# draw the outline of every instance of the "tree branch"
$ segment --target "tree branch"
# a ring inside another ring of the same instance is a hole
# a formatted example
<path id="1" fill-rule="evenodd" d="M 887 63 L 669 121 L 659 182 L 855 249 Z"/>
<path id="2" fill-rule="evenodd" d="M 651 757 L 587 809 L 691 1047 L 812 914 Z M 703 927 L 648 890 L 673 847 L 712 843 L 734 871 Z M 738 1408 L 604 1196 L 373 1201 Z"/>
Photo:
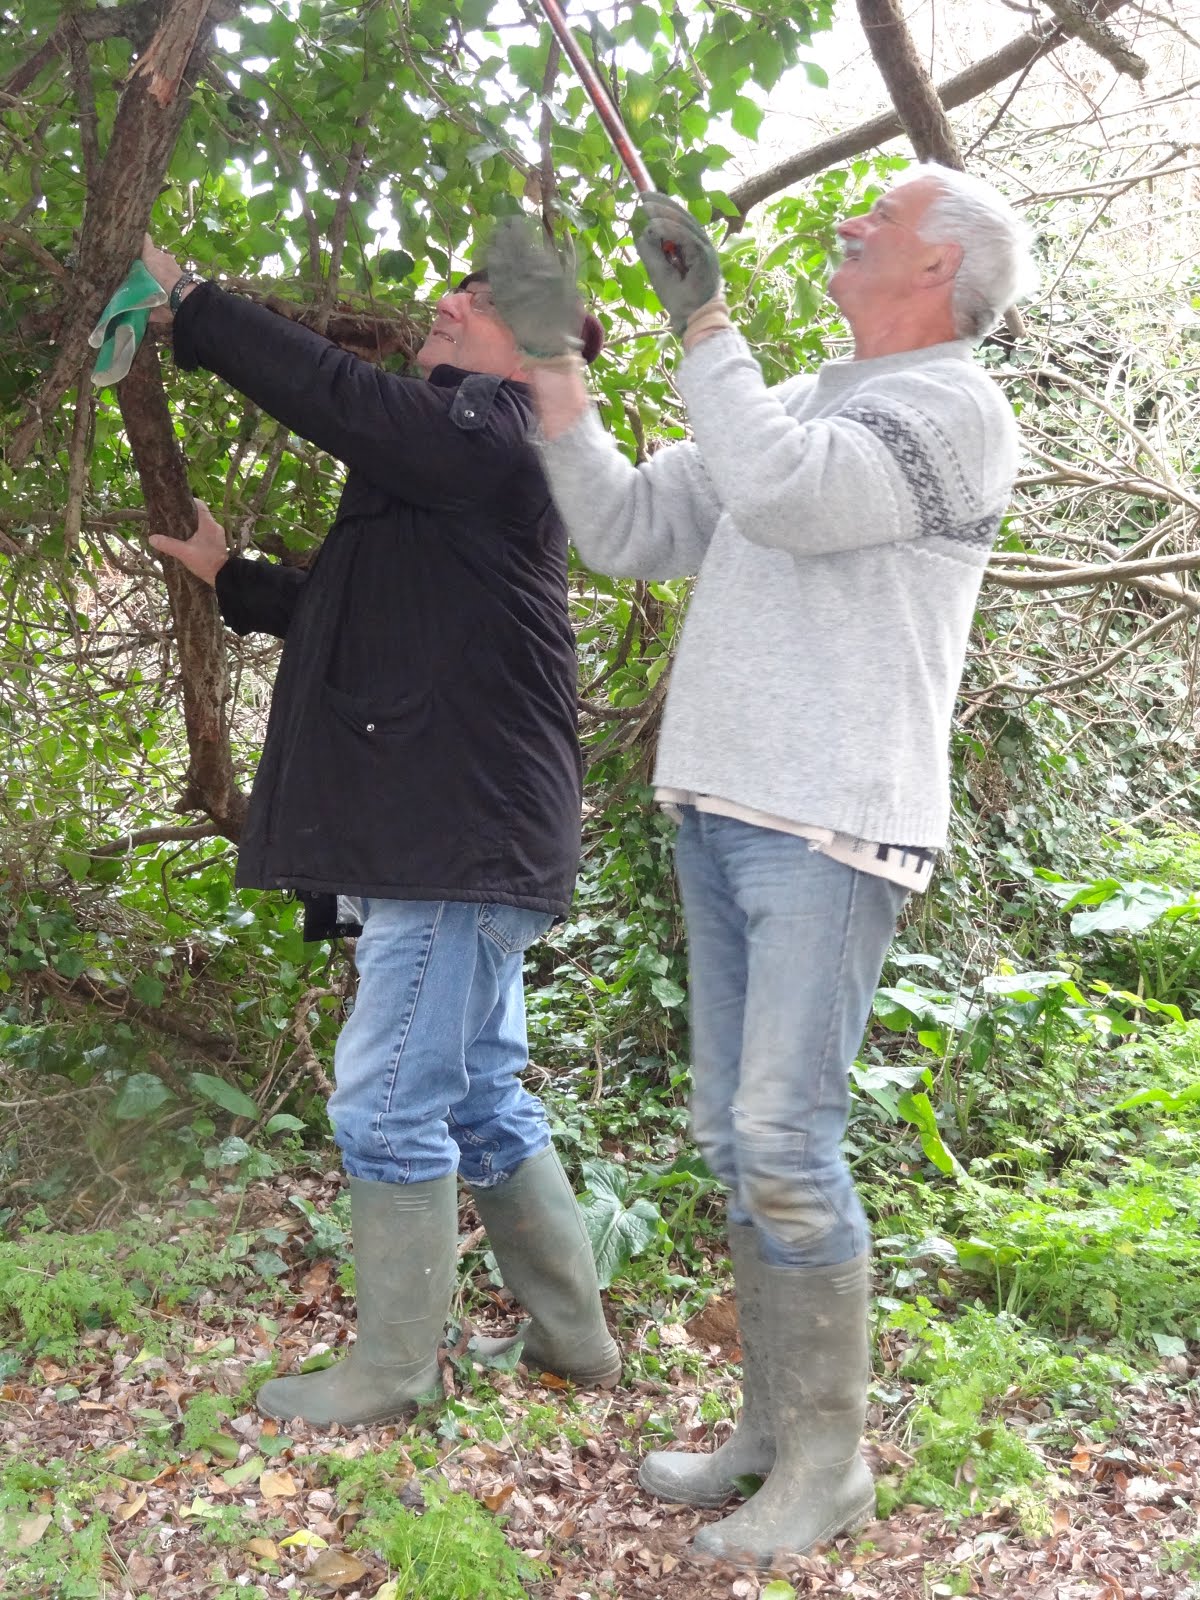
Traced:
<path id="1" fill-rule="evenodd" d="M 99 845 L 88 847 L 86 853 L 93 859 L 123 855 L 144 844 L 200 840 L 218 836 L 218 829 L 210 823 L 174 826 L 155 826 L 133 831 Z"/>
<path id="2" fill-rule="evenodd" d="M 1120 73 L 1128 75 L 1141 83 L 1149 70 L 1146 61 L 1131 50 L 1122 37 L 1101 18 L 1092 13 L 1078 0 L 1044 0 L 1047 7 L 1054 15 L 1060 25 L 1109 62 Z"/>
<path id="3" fill-rule="evenodd" d="M 860 155 L 903 134 L 904 128 L 898 113 L 892 109 L 794 155 L 729 190 L 728 198 L 736 209 L 735 229 L 754 206 L 783 189 Z M 947 112 L 968 103 L 1061 46 L 1071 36 L 1060 26 L 1042 23 L 937 86 L 938 99 Z M 1101 0 L 1095 15 L 1105 19 L 1131 0 Z"/>

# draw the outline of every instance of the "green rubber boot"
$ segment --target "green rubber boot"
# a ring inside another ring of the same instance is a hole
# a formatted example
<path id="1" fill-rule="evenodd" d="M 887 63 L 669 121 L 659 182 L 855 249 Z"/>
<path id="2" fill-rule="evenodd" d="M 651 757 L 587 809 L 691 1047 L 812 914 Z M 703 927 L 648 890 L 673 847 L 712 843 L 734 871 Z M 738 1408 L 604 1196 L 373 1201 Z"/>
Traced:
<path id="1" fill-rule="evenodd" d="M 470 1190 L 506 1285 L 531 1316 L 514 1337 L 502 1339 L 475 1337 L 471 1348 L 485 1357 L 504 1353 L 520 1339 L 523 1343 L 522 1359 L 532 1371 L 547 1371 L 586 1387 L 614 1387 L 621 1375 L 621 1356 L 604 1320 L 592 1248 L 573 1192 L 552 1145 L 523 1163 L 503 1184 Z"/>
<path id="2" fill-rule="evenodd" d="M 438 1384 L 437 1348 L 449 1307 L 457 1261 L 457 1188 L 454 1174 L 437 1180 L 404 1185 L 350 1178 L 357 1305 L 357 1340 L 349 1355 L 333 1367 L 303 1375 L 270 1380 L 260 1388 L 256 1403 L 261 1413 L 285 1421 L 298 1416 L 313 1426 L 372 1424 L 396 1419 Z"/>
<path id="3" fill-rule="evenodd" d="M 772 1409 L 763 1349 L 763 1288 L 766 1269 L 759 1255 L 753 1225 L 731 1223 L 728 1228 L 743 1356 L 743 1401 L 734 1434 L 712 1453 L 671 1451 L 653 1452 L 644 1458 L 639 1474 L 640 1486 L 660 1499 L 700 1507 L 721 1506 L 737 1493 L 736 1479 L 747 1474 L 765 1477 L 774 1465 L 776 1454 Z"/>
<path id="4" fill-rule="evenodd" d="M 835 1267 L 799 1269 L 764 1266 L 764 1348 L 776 1433 L 777 1461 L 762 1489 L 728 1517 L 699 1531 L 694 1541 L 695 1550 L 748 1568 L 769 1568 L 779 1553 L 803 1554 L 843 1533 L 855 1531 L 875 1516 L 873 1479 L 859 1449 L 865 1413 L 869 1367 L 867 1323 L 868 1259 L 865 1253 L 852 1261 Z"/>

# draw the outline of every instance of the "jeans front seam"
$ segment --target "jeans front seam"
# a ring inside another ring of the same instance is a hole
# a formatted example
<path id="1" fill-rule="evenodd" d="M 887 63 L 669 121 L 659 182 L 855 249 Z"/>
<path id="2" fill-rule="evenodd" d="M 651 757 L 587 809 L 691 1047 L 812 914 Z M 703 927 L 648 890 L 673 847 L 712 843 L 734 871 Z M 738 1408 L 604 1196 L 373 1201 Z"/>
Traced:
<path id="1" fill-rule="evenodd" d="M 382 1104 L 375 1117 L 375 1135 L 392 1161 L 399 1163 L 399 1159 L 392 1150 L 384 1129 L 384 1120 L 390 1113 L 402 1056 L 420 1001 L 435 941 L 445 908 L 445 902 L 438 902 L 436 913 L 419 960 L 415 990 L 400 1038 L 392 1054 L 385 1082 Z"/>
<path id="2" fill-rule="evenodd" d="M 849 898 L 844 919 L 837 971 L 837 979 L 827 1017 L 826 1033 L 821 1052 L 817 1083 L 817 1105 L 825 1104 L 826 1078 L 831 1056 L 835 1029 L 842 1015 L 842 997 L 844 993 L 849 944 L 853 927 L 859 884 L 857 870 L 848 868 L 852 875 Z M 847 1085 L 843 1098 L 847 1121 L 849 1112 L 849 1077 L 850 1063 L 846 1062 Z"/>

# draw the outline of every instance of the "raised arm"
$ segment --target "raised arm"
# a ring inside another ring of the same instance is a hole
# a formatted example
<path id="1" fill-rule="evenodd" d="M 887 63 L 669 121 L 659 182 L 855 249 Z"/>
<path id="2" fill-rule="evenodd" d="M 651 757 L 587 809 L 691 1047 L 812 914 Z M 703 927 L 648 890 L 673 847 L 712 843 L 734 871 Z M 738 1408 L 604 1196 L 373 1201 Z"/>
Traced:
<path id="1" fill-rule="evenodd" d="M 374 481 L 381 489 L 415 503 L 436 508 L 489 499 L 513 469 L 513 451 L 524 441 L 524 420 L 515 404 L 483 403 L 474 416 L 457 419 L 445 391 L 426 381 L 391 374 L 346 352 L 296 322 L 208 283 L 198 286 L 179 307 L 174 330 L 175 359 L 184 370 L 201 366 L 219 375 L 291 430 Z M 483 379 L 490 397 L 496 393 L 496 381 Z"/>
<path id="2" fill-rule="evenodd" d="M 698 572 L 722 509 L 696 449 L 688 443 L 665 447 L 637 468 L 627 460 L 604 429 L 584 393 L 584 409 L 570 429 L 542 442 L 542 455 L 551 491 L 572 541 L 588 566 L 613 575 L 664 580 Z M 535 372 L 534 391 L 541 405 L 539 378 Z"/>
<path id="3" fill-rule="evenodd" d="M 583 380 L 576 333 L 580 312 L 573 274 L 539 233 L 522 219 L 512 219 L 495 230 L 487 255 L 489 282 L 500 312 L 525 356 L 542 431 L 542 454 L 552 493 L 570 537 L 586 562 L 598 570 L 620 576 L 669 578 L 697 573 L 722 509 L 697 453 L 687 445 L 667 447 L 635 469 L 600 426 Z"/>

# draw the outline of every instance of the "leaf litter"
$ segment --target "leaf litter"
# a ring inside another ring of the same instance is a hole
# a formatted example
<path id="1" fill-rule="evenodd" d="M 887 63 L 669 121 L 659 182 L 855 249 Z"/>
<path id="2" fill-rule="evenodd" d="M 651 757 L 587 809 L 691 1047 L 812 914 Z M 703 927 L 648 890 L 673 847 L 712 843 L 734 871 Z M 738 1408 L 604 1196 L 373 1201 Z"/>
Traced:
<path id="1" fill-rule="evenodd" d="M 335 1262 L 307 1257 L 291 1196 L 300 1187 L 312 1205 L 325 1209 L 334 1197 L 337 1175 L 293 1176 L 252 1184 L 240 1204 L 238 1226 L 279 1229 L 285 1274 L 230 1281 L 219 1297 L 207 1289 L 197 1305 L 159 1318 L 162 1353 L 147 1352 L 142 1339 L 106 1329 L 86 1332 L 72 1362 L 34 1361 L 0 1381 L 0 1462 L 36 1463 L 88 1487 L 86 1504 L 48 1486 L 22 1516 L 0 1515 L 0 1595 L 10 1600 L 55 1600 L 62 1591 L 49 1575 L 41 1588 L 10 1589 L 3 1573 L 52 1538 L 103 1518 L 106 1528 L 99 1600 L 212 1600 L 218 1596 L 337 1595 L 343 1600 L 405 1600 L 415 1596 L 370 1548 L 349 1547 L 363 1507 L 339 1499 L 322 1466 L 328 1457 L 357 1460 L 398 1445 L 422 1460 L 419 1470 L 400 1457 L 395 1498 L 420 1510 L 419 1481 L 432 1470 L 503 1519 L 508 1543 L 545 1564 L 551 1576 L 527 1589 L 532 1600 L 708 1600 L 787 1600 L 788 1596 L 851 1596 L 858 1600 L 912 1600 L 960 1594 L 1042 1600 L 1180 1600 L 1191 1591 L 1185 1571 L 1172 1571 L 1171 1549 L 1195 1550 L 1200 1497 L 1200 1365 L 1174 1350 L 1157 1375 L 1121 1389 L 1119 1427 L 1100 1443 L 1084 1434 L 1046 1455 L 1060 1487 L 1042 1538 L 1023 1532 L 1009 1507 L 994 1504 L 958 1521 L 911 1504 L 819 1556 L 783 1558 L 774 1573 L 749 1574 L 692 1558 L 688 1545 L 695 1528 L 722 1515 L 663 1505 L 644 1495 L 635 1477 L 651 1412 L 675 1417 L 679 1442 L 709 1448 L 711 1430 L 698 1418 L 707 1391 L 735 1392 L 736 1323 L 729 1297 L 716 1296 L 690 1323 L 655 1329 L 661 1354 L 686 1346 L 703 1351 L 702 1378 L 677 1365 L 664 1382 L 635 1377 L 610 1394 L 575 1392 L 526 1372 L 486 1371 L 487 1404 L 472 1410 L 462 1362 L 445 1361 L 448 1416 L 427 1413 L 414 1425 L 314 1432 L 298 1421 L 284 1430 L 245 1404 L 229 1415 L 250 1370 L 274 1352 L 285 1371 L 323 1350 L 341 1353 L 353 1339 L 353 1301 L 337 1287 Z M 872 1409 L 866 1448 L 877 1473 L 907 1463 L 898 1428 L 913 1399 L 912 1387 L 892 1379 L 886 1408 Z M 179 1442 L 191 1405 L 206 1396 L 226 1403 L 213 1430 L 188 1449 Z M 608 1309 L 629 1354 L 652 1326 L 611 1296 Z M 562 1427 L 528 1427 L 530 1408 L 555 1408 Z"/>

